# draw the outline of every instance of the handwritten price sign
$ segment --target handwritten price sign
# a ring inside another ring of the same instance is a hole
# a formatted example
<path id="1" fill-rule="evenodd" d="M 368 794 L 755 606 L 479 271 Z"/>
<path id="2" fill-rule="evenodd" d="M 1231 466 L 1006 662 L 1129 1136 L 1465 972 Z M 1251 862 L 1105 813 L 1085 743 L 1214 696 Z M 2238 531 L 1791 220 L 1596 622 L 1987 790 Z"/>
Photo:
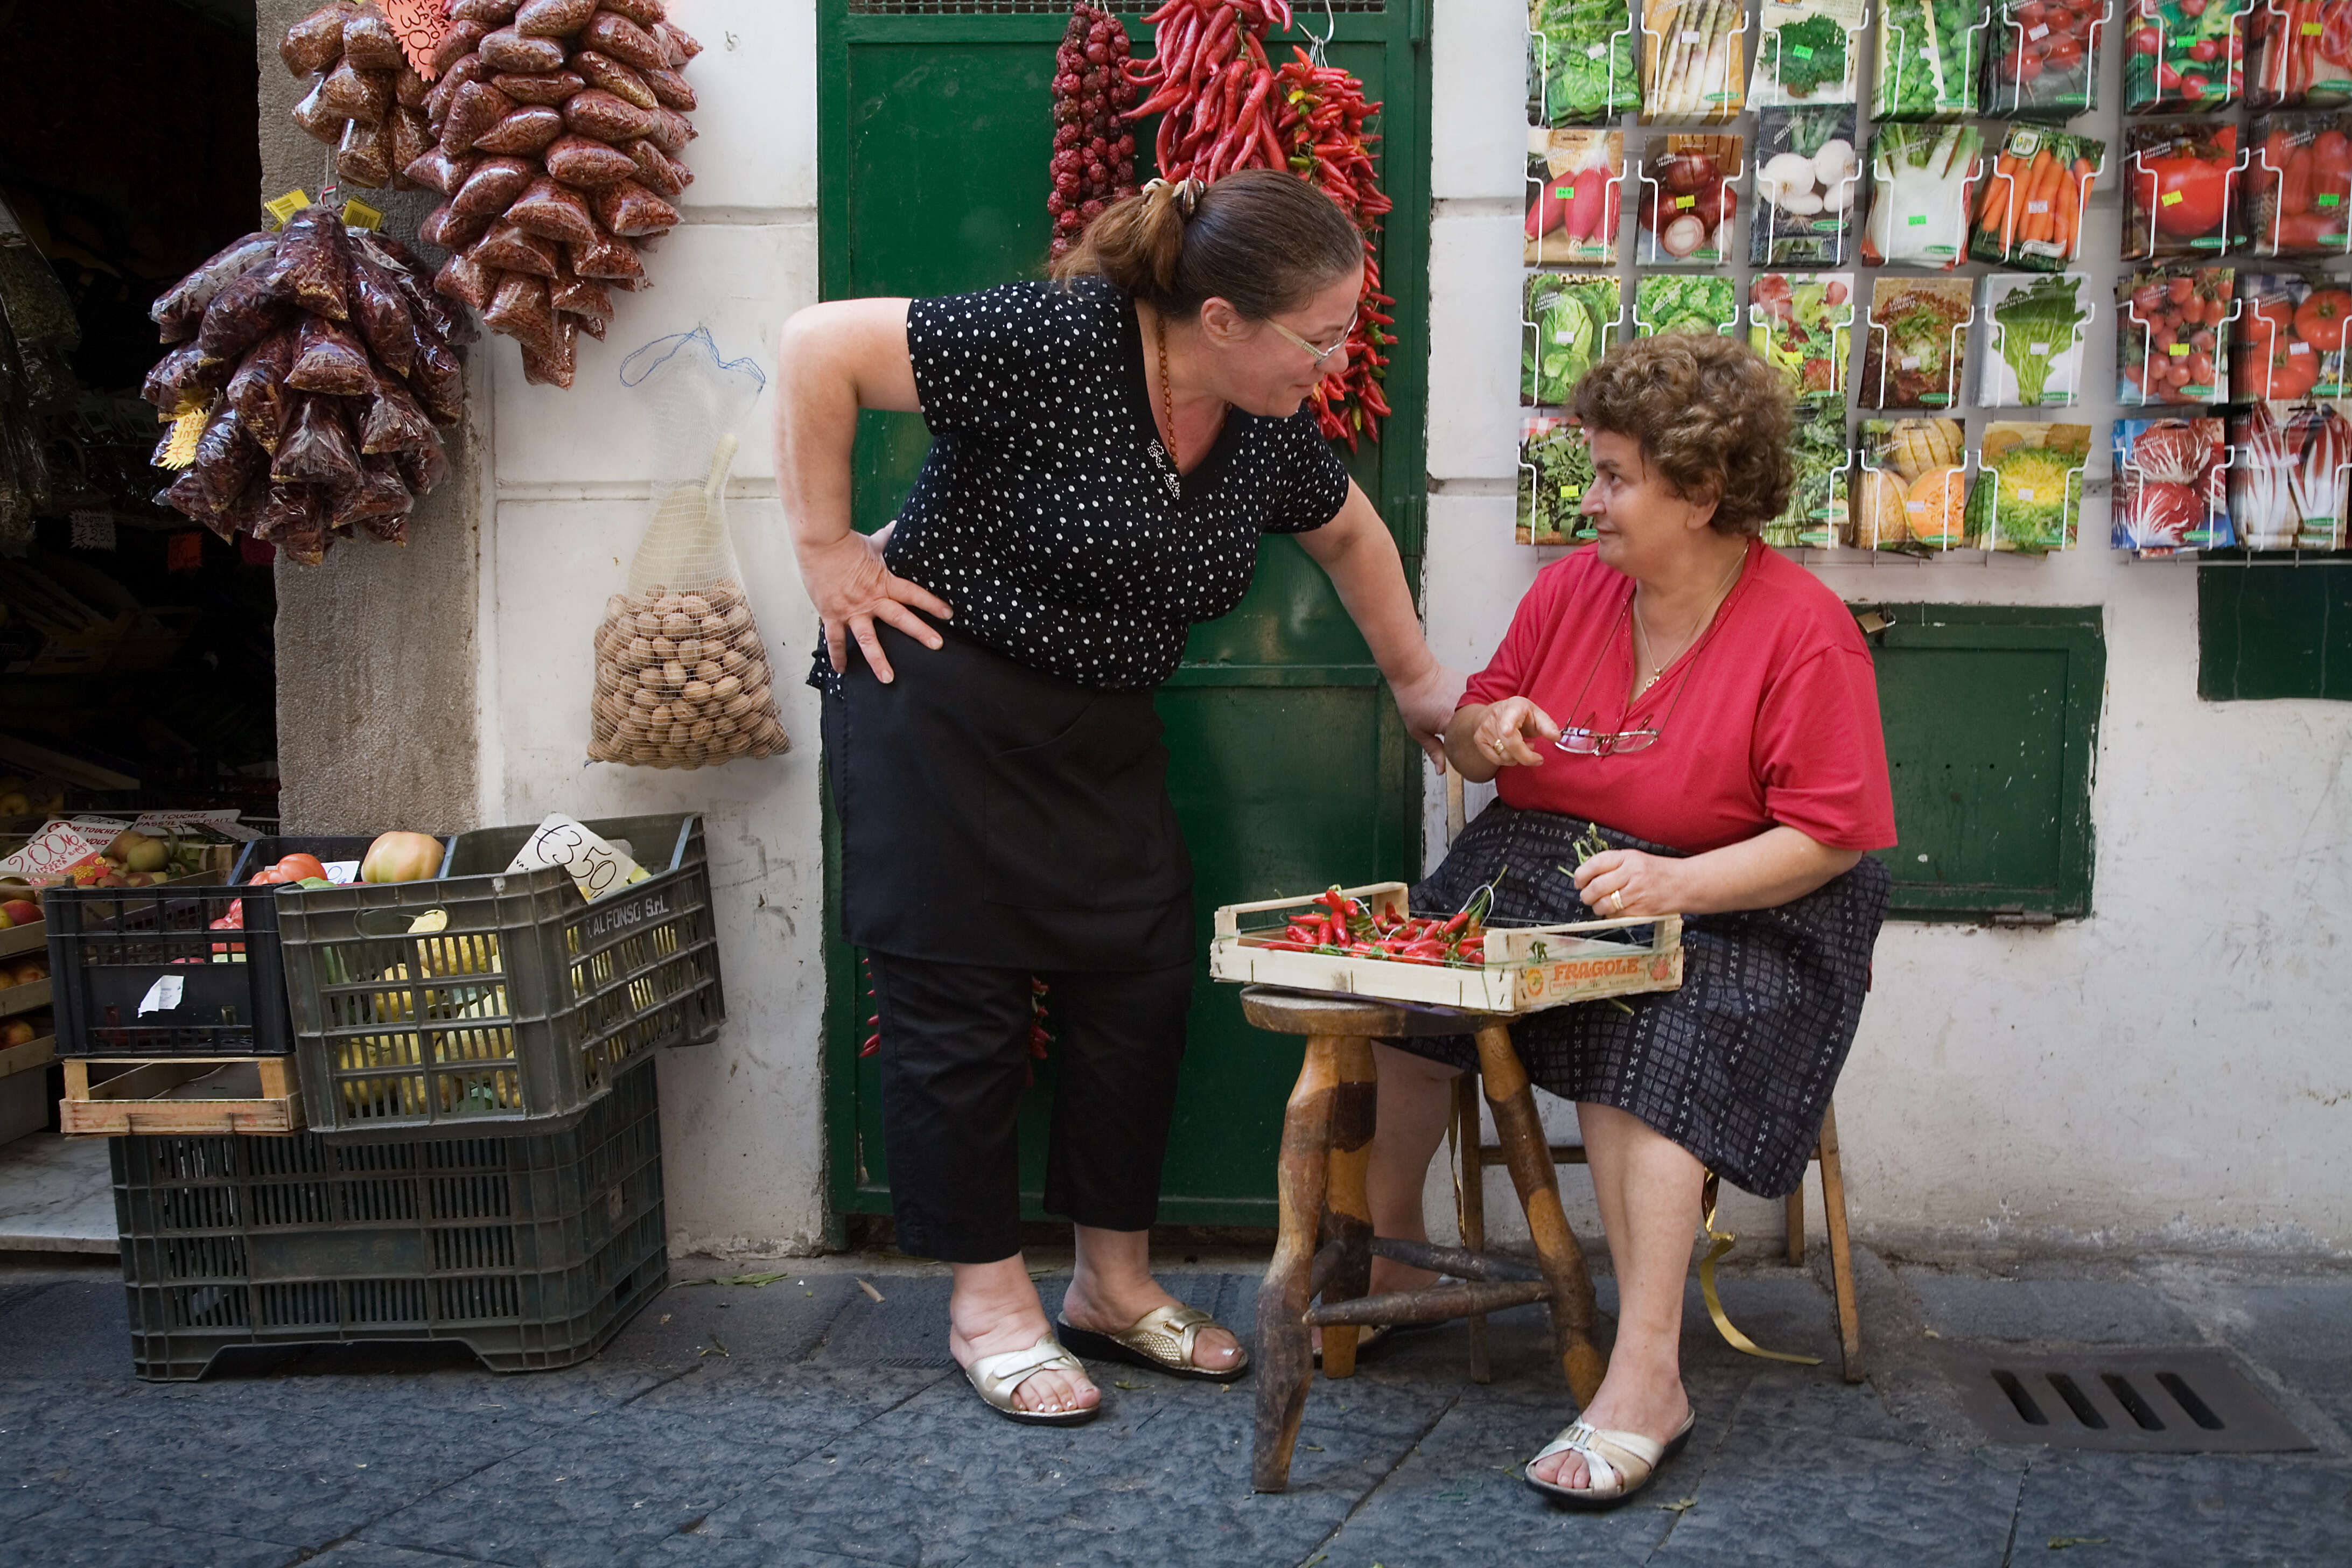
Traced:
<path id="1" fill-rule="evenodd" d="M 412 68 L 428 82 L 436 76 L 432 58 L 451 26 L 445 0 L 383 0 L 384 11 Z"/>
<path id="2" fill-rule="evenodd" d="M 592 901 L 631 882 L 646 879 L 648 874 L 627 856 L 568 816 L 556 812 L 546 818 L 509 867 L 509 871 L 558 867 L 571 875 L 583 898 Z"/>
<path id="3" fill-rule="evenodd" d="M 0 860 L 0 872 L 28 878 L 59 875 L 97 858 L 121 830 L 121 825 L 105 823 L 100 819 L 50 820 L 18 851 Z"/>

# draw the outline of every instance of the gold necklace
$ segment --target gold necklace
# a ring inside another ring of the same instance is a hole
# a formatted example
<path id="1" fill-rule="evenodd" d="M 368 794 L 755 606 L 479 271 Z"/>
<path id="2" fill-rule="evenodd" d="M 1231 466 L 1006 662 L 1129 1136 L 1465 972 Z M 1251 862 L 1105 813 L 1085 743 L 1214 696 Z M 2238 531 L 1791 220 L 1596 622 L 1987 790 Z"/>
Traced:
<path id="1" fill-rule="evenodd" d="M 1169 374 L 1165 335 L 1165 318 L 1155 309 L 1154 317 L 1159 371 L 1161 378 L 1162 410 L 1165 419 L 1169 457 L 1171 467 L 1181 468 L 1181 460 L 1178 455 L 1176 424 L 1173 409 L 1172 386 Z"/>
<path id="2" fill-rule="evenodd" d="M 1695 643 L 1699 634 L 1735 584 L 1747 559 L 1747 552 L 1743 545 L 1742 554 L 1734 563 L 1731 570 L 1686 636 L 1684 648 L 1677 651 L 1676 658 Z M 1635 634 L 1644 642 L 1654 648 L 1654 638 L 1647 632 L 1639 610 L 1629 601 L 1629 608 Z M 1651 664 L 1649 675 L 1635 691 L 1637 698 L 1657 681 L 1672 659 Z M 1647 663 L 1647 656 L 1637 651 L 1636 659 Z"/>

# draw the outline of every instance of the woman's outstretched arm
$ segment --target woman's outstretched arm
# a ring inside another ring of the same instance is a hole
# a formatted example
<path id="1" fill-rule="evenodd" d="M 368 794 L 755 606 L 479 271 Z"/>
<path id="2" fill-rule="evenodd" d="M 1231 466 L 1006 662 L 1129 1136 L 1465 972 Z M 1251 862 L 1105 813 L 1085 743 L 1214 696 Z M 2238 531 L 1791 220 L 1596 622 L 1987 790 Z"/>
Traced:
<path id="1" fill-rule="evenodd" d="M 1441 664 L 1427 647 L 1394 542 L 1368 497 L 1351 481 L 1343 509 L 1326 525 L 1297 536 L 1303 548 L 1325 570 L 1391 689 L 1411 734 L 1440 766 L 1444 761 L 1440 739 L 1465 682 L 1464 675 Z"/>

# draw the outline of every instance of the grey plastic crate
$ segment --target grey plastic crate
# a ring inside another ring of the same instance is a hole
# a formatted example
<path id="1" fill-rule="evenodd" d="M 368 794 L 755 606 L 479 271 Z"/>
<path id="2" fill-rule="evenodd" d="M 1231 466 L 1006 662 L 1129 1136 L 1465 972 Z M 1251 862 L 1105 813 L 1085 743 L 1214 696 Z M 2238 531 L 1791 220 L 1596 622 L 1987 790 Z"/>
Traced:
<path id="1" fill-rule="evenodd" d="M 697 816 L 603 819 L 585 825 L 607 839 L 626 838 L 651 878 L 587 903 L 562 870 L 504 871 L 534 828 L 500 828 L 457 835 L 439 881 L 285 891 L 278 900 L 281 944 L 309 1125 L 331 1138 L 415 1135 L 418 1131 L 547 1131 L 568 1124 L 629 1068 L 658 1048 L 711 1040 L 725 1016 L 706 854 Z M 440 931 L 417 934 L 413 923 L 432 910 L 446 916 Z"/>
<path id="2" fill-rule="evenodd" d="M 498 1372 L 566 1367 L 594 1355 L 667 1281 L 656 1074 L 649 1061 L 628 1073 L 572 1128 L 551 1134 L 331 1145 L 318 1137 L 125 1137 L 110 1140 L 136 1375 L 154 1380 L 199 1378 L 226 1348 L 389 1341 L 458 1341 Z"/>

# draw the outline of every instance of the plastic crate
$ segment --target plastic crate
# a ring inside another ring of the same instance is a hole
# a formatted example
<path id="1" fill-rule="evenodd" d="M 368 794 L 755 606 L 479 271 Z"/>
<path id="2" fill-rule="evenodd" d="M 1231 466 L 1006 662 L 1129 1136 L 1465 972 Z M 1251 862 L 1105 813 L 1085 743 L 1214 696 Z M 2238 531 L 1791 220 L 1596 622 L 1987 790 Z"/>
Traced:
<path id="1" fill-rule="evenodd" d="M 110 1141 L 135 1373 L 152 1381 L 199 1378 L 225 1348 L 395 1341 L 458 1341 L 497 1372 L 566 1367 L 593 1356 L 667 1282 L 657 1102 L 650 1062 L 625 1076 L 573 1128 L 545 1135 L 330 1145 L 310 1132 L 277 1140 L 228 1136 L 117 1138 Z"/>
<path id="2" fill-rule="evenodd" d="M 149 889 L 48 889 L 43 897 L 59 1058 L 287 1055 L 293 1042 L 272 890 L 224 887 L 220 872 L 210 872 Z M 182 982 L 176 1005 L 142 1016 L 140 1006 L 159 981 L 171 977 Z M 213 921 L 235 911 L 243 903 L 243 930 L 212 930 Z"/>
<path id="3" fill-rule="evenodd" d="M 628 838 L 651 878 L 587 903 L 562 870 L 503 871 L 535 828 L 519 826 L 458 835 L 440 881 L 287 891 L 277 911 L 310 1126 L 332 1137 L 412 1136 L 420 1129 L 546 1131 L 575 1118 L 621 1075 L 656 1048 L 709 1041 L 725 1017 L 708 868 L 698 817 L 674 816 L 601 820 L 585 825 L 606 838 Z M 441 931 L 415 935 L 412 923 L 432 910 L 446 916 Z"/>

